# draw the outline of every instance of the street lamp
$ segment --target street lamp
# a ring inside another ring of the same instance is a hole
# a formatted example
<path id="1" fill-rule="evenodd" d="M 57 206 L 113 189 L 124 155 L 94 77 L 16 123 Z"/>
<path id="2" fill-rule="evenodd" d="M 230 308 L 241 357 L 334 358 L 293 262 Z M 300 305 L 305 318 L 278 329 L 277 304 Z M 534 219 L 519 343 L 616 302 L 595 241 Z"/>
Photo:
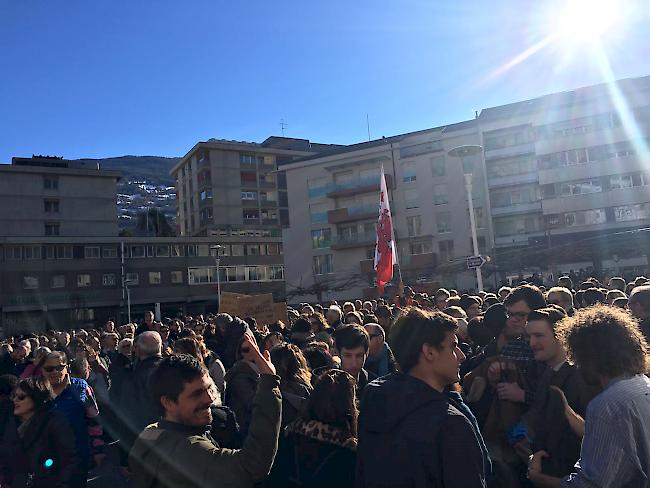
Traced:
<path id="1" fill-rule="evenodd" d="M 221 300 L 220 274 L 220 258 L 219 251 L 224 247 L 220 245 L 214 245 L 210 247 L 210 251 L 214 251 L 214 255 L 216 266 L 217 277 L 218 297 L 218 307 L 220 312 Z"/>
<path id="2" fill-rule="evenodd" d="M 479 145 L 466 145 L 453 148 L 448 152 L 448 156 L 460 158 L 463 169 L 468 202 L 473 249 L 473 256 L 480 256 L 478 245 L 476 226 L 472 193 L 472 168 L 466 164 L 466 159 L 474 157 L 482 152 L 483 148 Z M 483 284 L 481 268 L 479 266 L 475 268 L 478 290 L 483 292 Z"/>
<path id="3" fill-rule="evenodd" d="M 131 308 L 130 289 L 130 285 L 132 285 L 133 284 L 135 280 L 131 280 L 125 279 L 124 281 L 124 285 L 126 290 L 127 298 L 127 305 L 128 319 L 129 325 L 131 322 Z"/>

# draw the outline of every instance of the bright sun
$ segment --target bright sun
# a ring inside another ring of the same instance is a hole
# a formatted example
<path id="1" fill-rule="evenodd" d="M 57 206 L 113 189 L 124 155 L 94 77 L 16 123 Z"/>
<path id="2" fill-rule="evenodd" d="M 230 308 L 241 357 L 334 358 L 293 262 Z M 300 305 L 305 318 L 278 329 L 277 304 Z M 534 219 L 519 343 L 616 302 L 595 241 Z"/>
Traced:
<path id="1" fill-rule="evenodd" d="M 555 35 L 561 40 L 573 45 L 586 44 L 593 44 L 605 41 L 607 37 L 617 26 L 621 20 L 623 11 L 622 4 L 614 0 L 567 0 L 557 15 L 554 27 Z"/>

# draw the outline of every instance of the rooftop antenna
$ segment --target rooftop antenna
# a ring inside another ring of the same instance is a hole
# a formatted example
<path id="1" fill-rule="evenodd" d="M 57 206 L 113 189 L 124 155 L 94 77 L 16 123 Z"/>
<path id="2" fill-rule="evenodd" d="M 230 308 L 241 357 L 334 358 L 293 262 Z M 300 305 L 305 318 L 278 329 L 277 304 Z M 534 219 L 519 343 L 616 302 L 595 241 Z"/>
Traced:
<path id="1" fill-rule="evenodd" d="M 368 141 L 369 143 L 371 139 L 370 136 L 369 118 L 368 112 L 366 115 L 368 139 Z"/>
<path id="2" fill-rule="evenodd" d="M 282 136 L 284 137 L 285 135 L 285 128 L 289 127 L 288 126 L 285 122 L 284 119 L 281 119 L 280 125 L 281 127 Z"/>

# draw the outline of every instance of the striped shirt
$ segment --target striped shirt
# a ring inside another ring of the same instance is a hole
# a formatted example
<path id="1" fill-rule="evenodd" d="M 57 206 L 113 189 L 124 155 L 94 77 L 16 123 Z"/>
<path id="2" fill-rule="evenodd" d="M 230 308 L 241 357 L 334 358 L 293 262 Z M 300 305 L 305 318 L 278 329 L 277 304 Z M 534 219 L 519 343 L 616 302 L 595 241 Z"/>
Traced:
<path id="1" fill-rule="evenodd" d="M 582 444 L 580 459 L 576 465 L 577 471 L 564 480 L 564 487 L 615 488 L 650 488 L 650 379 L 642 374 L 631 377 L 619 378 L 612 381 L 603 391 L 588 404 L 585 421 L 585 432 Z"/>

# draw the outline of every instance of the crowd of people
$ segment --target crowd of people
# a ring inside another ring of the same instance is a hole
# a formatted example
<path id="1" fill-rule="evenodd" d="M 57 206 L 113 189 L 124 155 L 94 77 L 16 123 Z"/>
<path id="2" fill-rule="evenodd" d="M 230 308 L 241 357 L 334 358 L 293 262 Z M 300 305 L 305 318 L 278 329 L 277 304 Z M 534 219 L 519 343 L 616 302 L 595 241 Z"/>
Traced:
<path id="1" fill-rule="evenodd" d="M 442 288 L 430 296 L 407 288 L 392 299 L 304 304 L 289 309 L 287 320 L 267 324 L 222 313 L 157 321 L 149 311 L 141 324 L 117 325 L 112 321 L 88 330 L 54 331 L 7 338 L 0 343 L 0 488 L 109 486 L 158 487 L 391 487 L 650 487 L 650 388 L 648 352 L 650 333 L 650 280 L 640 277 L 631 282 L 614 276 L 605 285 L 590 277 L 579 284 L 564 275 L 549 289 L 528 282 L 490 292 L 460 293 Z"/>

